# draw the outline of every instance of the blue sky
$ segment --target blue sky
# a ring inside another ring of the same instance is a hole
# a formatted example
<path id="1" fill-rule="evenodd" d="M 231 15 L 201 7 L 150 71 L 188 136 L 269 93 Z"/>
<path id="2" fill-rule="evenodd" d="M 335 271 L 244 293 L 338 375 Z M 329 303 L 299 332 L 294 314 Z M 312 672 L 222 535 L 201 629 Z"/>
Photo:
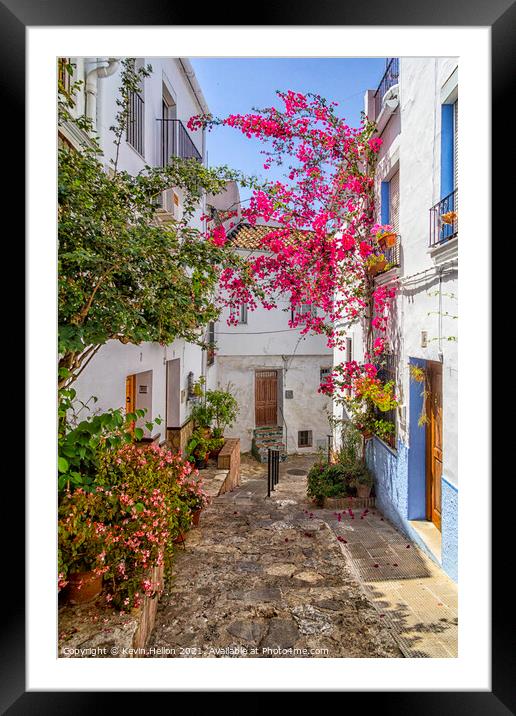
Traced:
<path id="1" fill-rule="evenodd" d="M 385 69 L 385 58 L 190 58 L 211 112 L 216 116 L 225 116 L 230 113 L 247 113 L 254 107 L 263 108 L 276 103 L 275 90 L 291 90 L 305 93 L 310 91 L 340 104 L 335 110 L 352 126 L 358 126 L 364 105 L 364 94 L 366 89 L 376 89 Z M 235 129 L 218 127 L 207 134 L 208 161 L 210 166 L 225 164 L 249 174 L 265 175 L 272 178 L 272 172 L 263 171 L 264 158 L 259 153 L 261 142 L 244 138 Z M 242 191 L 242 200 L 250 195 Z"/>

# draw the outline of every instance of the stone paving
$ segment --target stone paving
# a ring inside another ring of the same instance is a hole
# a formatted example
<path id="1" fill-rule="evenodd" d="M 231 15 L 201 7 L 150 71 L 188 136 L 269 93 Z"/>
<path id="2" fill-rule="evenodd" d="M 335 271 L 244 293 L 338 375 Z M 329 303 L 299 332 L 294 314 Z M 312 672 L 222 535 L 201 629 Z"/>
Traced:
<path id="1" fill-rule="evenodd" d="M 174 559 L 172 576 L 161 600 L 147 655 L 151 657 L 351 657 L 384 658 L 410 656 L 453 656 L 456 652 L 456 592 L 452 583 L 398 532 L 375 509 L 364 515 L 358 510 L 353 517 L 315 508 L 306 500 L 306 473 L 314 458 L 293 456 L 280 466 L 280 482 L 270 500 L 266 496 L 266 467 L 246 456 L 242 459 L 242 487 L 214 499 L 202 515 L 200 527 L 189 532 L 185 546 Z M 302 474 L 288 474 L 291 469 Z"/>

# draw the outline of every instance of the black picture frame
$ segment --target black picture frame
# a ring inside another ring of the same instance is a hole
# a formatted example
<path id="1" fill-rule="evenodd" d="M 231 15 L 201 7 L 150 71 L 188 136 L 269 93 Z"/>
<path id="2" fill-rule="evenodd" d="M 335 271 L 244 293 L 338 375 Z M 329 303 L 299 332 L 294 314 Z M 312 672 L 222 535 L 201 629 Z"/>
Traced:
<path id="1" fill-rule="evenodd" d="M 16 206 L 17 236 L 9 240 L 14 245 L 23 246 L 20 236 L 26 208 L 22 189 L 23 184 L 25 132 L 23 120 L 25 103 L 25 30 L 27 26 L 93 25 L 141 26 L 194 25 L 188 5 L 151 0 L 139 3 L 128 0 L 96 0 L 0 0 L 0 65 L 5 69 L 0 84 L 5 143 L 3 149 L 4 167 L 9 167 L 4 210 L 13 215 Z M 257 25 L 287 25 L 482 26 L 491 28 L 493 118 L 505 117 L 510 102 L 514 67 L 515 4 L 509 0 L 482 1 L 440 0 L 418 5 L 408 0 L 399 0 L 388 3 L 372 0 L 367 3 L 348 3 L 343 0 L 328 0 L 318 3 L 299 0 L 295 3 L 267 3 Z M 9 597 L 7 610 L 3 614 L 2 633 L 0 710 L 10 714 L 79 714 L 98 707 L 100 697 L 94 692 L 25 692 L 25 617 L 21 586 L 24 582 L 24 545 L 21 531 L 4 552 L 4 584 L 15 584 L 18 599 L 4 586 Z M 404 714 L 502 715 L 515 712 L 514 681 L 516 669 L 512 639 L 514 631 L 511 603 L 507 608 L 492 609 L 492 691 L 422 692 L 367 692 L 367 707 Z M 497 522 L 493 520 L 493 604 L 505 605 L 510 597 L 508 582 L 502 576 L 507 574 L 505 543 Z M 224 3 L 224 12 L 219 5 L 203 6 L 203 26 L 243 24 L 242 8 Z M 493 132 L 493 176 L 499 176 L 507 159 L 506 133 L 510 128 Z M 499 182 L 493 195 L 493 216 L 513 206 L 512 181 Z M 12 472 L 4 484 L 4 501 L 22 508 L 23 488 L 20 474 L 15 480 Z M 507 485 L 501 484 L 508 471 L 493 469 L 493 502 L 496 513 L 498 500 L 507 502 Z M 103 693 L 102 708 L 113 708 L 114 699 L 119 700 L 121 694 Z M 363 699 L 364 693 L 348 692 L 342 707 L 349 708 L 350 700 Z M 133 708 L 141 703 L 139 694 L 130 694 Z M 493 289 L 493 299 L 498 296 L 503 287 Z M 500 498 L 496 498 L 494 484 L 498 484 Z"/>

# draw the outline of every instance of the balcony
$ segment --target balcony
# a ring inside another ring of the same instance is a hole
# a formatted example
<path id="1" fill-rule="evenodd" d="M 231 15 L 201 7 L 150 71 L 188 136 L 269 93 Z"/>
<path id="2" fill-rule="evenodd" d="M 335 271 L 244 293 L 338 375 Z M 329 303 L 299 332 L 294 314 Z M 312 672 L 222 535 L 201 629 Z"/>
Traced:
<path id="1" fill-rule="evenodd" d="M 158 136 L 159 140 L 158 157 L 159 165 L 163 167 L 169 164 L 171 157 L 178 157 L 182 159 L 189 159 L 193 158 L 202 163 L 202 157 L 192 140 L 187 130 L 181 121 L 177 119 L 157 119 L 159 130 Z"/>
<path id="2" fill-rule="evenodd" d="M 388 62 L 385 72 L 374 95 L 375 120 L 377 120 L 382 109 L 383 98 L 388 90 L 399 82 L 399 58 L 391 58 Z"/>
<path id="3" fill-rule="evenodd" d="M 385 257 L 387 261 L 391 268 L 398 267 L 400 264 L 400 237 L 398 234 L 396 237 L 396 243 L 391 247 L 386 247 L 383 251 Z"/>
<path id="4" fill-rule="evenodd" d="M 429 245 L 430 249 L 440 246 L 458 236 L 458 192 L 455 190 L 448 195 L 430 209 L 430 228 Z"/>

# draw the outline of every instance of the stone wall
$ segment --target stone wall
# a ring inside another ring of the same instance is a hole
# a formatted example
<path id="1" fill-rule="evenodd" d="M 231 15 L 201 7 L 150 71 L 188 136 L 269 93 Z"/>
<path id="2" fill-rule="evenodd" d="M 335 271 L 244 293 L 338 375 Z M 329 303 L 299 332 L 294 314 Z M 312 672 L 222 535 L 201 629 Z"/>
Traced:
<path id="1" fill-rule="evenodd" d="M 187 444 L 193 432 L 193 421 L 189 419 L 179 428 L 167 428 L 167 441 L 170 448 L 173 452 L 180 452 L 184 453 Z"/>
<path id="2" fill-rule="evenodd" d="M 240 484 L 240 438 L 227 438 L 225 443 L 218 456 L 218 460 L 217 465 L 220 470 L 228 470 L 228 474 L 222 486 L 220 494 L 232 490 Z"/>

